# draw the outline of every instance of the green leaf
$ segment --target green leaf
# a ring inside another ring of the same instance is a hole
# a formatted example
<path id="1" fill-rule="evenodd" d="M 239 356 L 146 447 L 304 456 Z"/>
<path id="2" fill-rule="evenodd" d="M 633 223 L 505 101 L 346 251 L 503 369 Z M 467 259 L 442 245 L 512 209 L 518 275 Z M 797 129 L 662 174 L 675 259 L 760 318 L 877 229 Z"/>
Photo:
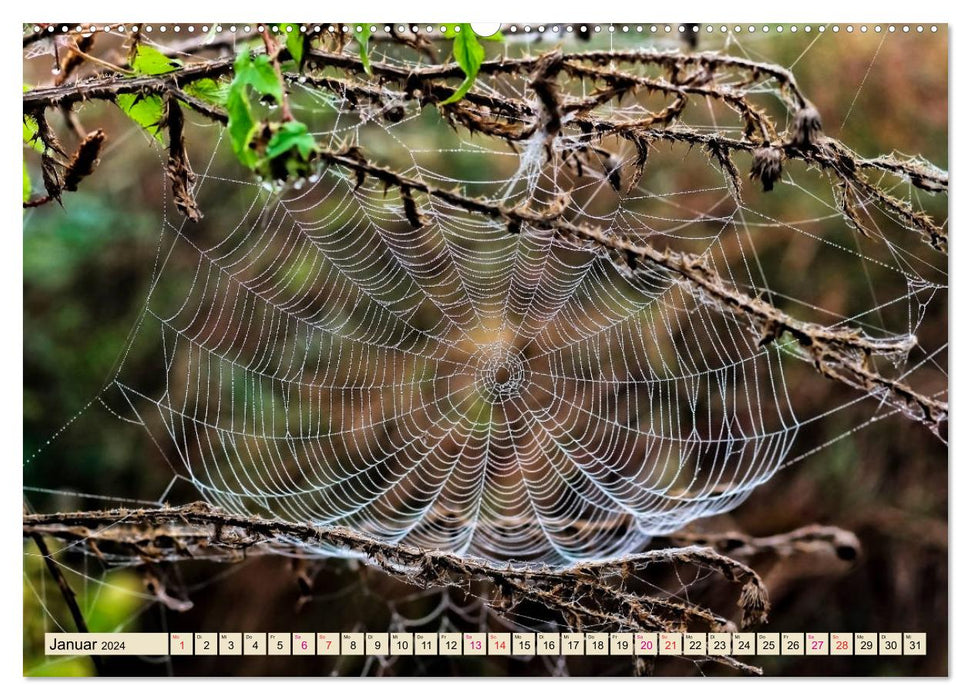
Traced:
<path id="1" fill-rule="evenodd" d="M 44 145 L 37 136 L 38 130 L 38 126 L 36 121 L 32 115 L 23 115 L 23 138 L 24 144 L 29 146 L 39 153 L 43 153 L 45 149 Z M 23 92 L 28 92 L 32 87 L 27 84 L 23 84 Z"/>
<path id="2" fill-rule="evenodd" d="M 155 136 L 160 142 L 164 142 L 164 135 L 158 127 L 163 117 L 163 103 L 161 97 L 154 95 L 145 95 L 123 94 L 116 97 L 116 103 L 122 111 L 138 124 Z"/>
<path id="3" fill-rule="evenodd" d="M 152 46 L 139 44 L 131 61 L 131 67 L 138 75 L 158 75 L 168 73 L 178 69 L 183 64 L 179 61 L 166 56 Z"/>
<path id="4" fill-rule="evenodd" d="M 266 158 L 273 159 L 296 148 L 303 160 L 307 160 L 316 148 L 316 142 L 314 138 L 309 132 L 306 124 L 298 121 L 290 121 L 282 124 L 280 128 L 273 136 L 267 145 Z"/>
<path id="5" fill-rule="evenodd" d="M 368 43 L 371 35 L 370 24 L 366 23 L 359 25 L 355 25 L 355 31 L 354 35 L 359 47 L 359 56 L 366 72 L 369 76 L 372 72 L 369 57 Z"/>
<path id="6" fill-rule="evenodd" d="M 26 161 L 24 161 L 23 168 L 23 203 L 29 201 L 31 196 L 32 190 L 31 183 Z"/>
<path id="7" fill-rule="evenodd" d="M 283 88 L 269 57 L 263 54 L 254 56 L 248 51 L 239 56 L 234 65 L 234 78 L 229 87 L 226 102 L 228 121 L 227 128 L 234 151 L 241 163 L 252 169 L 258 164 L 259 158 L 251 144 L 258 125 L 253 115 L 250 103 L 250 88 L 260 97 L 271 96 L 278 102 L 282 100 Z"/>
<path id="8" fill-rule="evenodd" d="M 39 153 L 43 153 L 45 149 L 43 142 L 37 137 L 38 131 L 38 126 L 36 120 L 30 115 L 23 116 L 23 143 Z"/>
<path id="9" fill-rule="evenodd" d="M 470 24 L 461 24 L 459 32 L 454 41 L 453 52 L 456 60 L 468 77 L 475 77 L 484 59 L 485 52 Z"/>
<path id="10" fill-rule="evenodd" d="M 251 100 L 253 94 L 261 98 L 271 96 L 279 102 L 283 99 L 283 86 L 272 63 L 266 55 L 252 55 L 248 52 L 239 56 L 234 65 L 234 79 L 229 86 L 226 102 L 228 121 L 227 129 L 233 149 L 242 164 L 262 175 L 282 180 L 291 175 L 304 175 L 308 170 L 310 158 L 316 150 L 316 142 L 305 124 L 292 120 L 282 123 L 271 121 L 260 122 L 254 115 Z M 304 37 L 298 35 L 302 43 Z"/>
<path id="11" fill-rule="evenodd" d="M 184 89 L 186 93 L 203 101 L 215 105 L 224 106 L 228 97 L 229 85 L 224 82 L 218 82 L 210 78 L 204 78 L 188 84 Z"/>
<path id="12" fill-rule="evenodd" d="M 305 37 L 303 33 L 299 31 L 299 27 L 293 27 L 294 31 L 289 32 L 286 41 L 286 46 L 292 58 L 299 68 L 302 64 L 304 49 Z"/>
<path id="13" fill-rule="evenodd" d="M 459 101 L 468 91 L 472 87 L 485 56 L 485 52 L 470 24 L 459 24 L 459 30 L 454 39 L 453 52 L 455 59 L 467 77 L 456 91 L 440 104 L 449 104 Z"/>
<path id="14" fill-rule="evenodd" d="M 261 95 L 269 95 L 275 98 L 278 102 L 282 100 L 282 85 L 268 56 L 261 54 L 254 56 L 248 52 L 239 56 L 234 65 L 234 79 L 229 91 L 235 88 L 242 89 L 248 86 Z"/>
<path id="15" fill-rule="evenodd" d="M 438 104 L 445 105 L 457 102 L 463 98 L 465 94 L 469 91 L 474 84 L 475 80 L 474 76 L 467 77 L 450 97 Z"/>
<path id="16" fill-rule="evenodd" d="M 117 97 L 116 103 L 126 115 L 157 138 L 160 142 L 164 140 L 164 136 L 158 127 L 163 117 L 163 103 L 161 97 L 154 95 L 123 94 Z M 170 72 L 178 68 L 181 63 L 165 56 L 155 48 L 139 43 L 131 60 L 131 66 L 135 73 L 141 75 L 157 75 Z"/>
<path id="17" fill-rule="evenodd" d="M 250 146 L 257 125 L 253 117 L 245 90 L 231 87 L 226 102 L 228 121 L 227 129 L 233 149 L 242 164 L 252 169 L 256 164 L 258 160 L 257 156 Z"/>
<path id="18" fill-rule="evenodd" d="M 127 94 L 117 96 L 116 102 L 120 109 L 134 121 L 155 136 L 160 142 L 164 142 L 164 135 L 158 127 L 163 117 L 164 110 L 162 98 L 156 95 L 143 95 Z M 165 56 L 157 48 L 139 43 L 130 62 L 134 72 L 139 75 L 160 75 L 174 71 L 182 65 L 180 61 Z"/>

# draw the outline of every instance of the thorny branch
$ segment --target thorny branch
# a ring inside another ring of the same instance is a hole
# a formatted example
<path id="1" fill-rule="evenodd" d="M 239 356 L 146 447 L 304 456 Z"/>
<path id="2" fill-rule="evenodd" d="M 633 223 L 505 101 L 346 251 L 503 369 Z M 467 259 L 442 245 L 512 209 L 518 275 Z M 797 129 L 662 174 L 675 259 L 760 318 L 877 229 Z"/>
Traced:
<path id="1" fill-rule="evenodd" d="M 193 184 L 196 177 L 190 165 L 184 137 L 184 117 L 177 97 L 170 93 L 165 100 L 165 112 L 162 126 L 167 126 L 169 133 L 169 149 L 166 172 L 172 186 L 173 199 L 180 211 L 192 221 L 198 221 L 203 216 L 195 200 L 193 192 Z"/>
<path id="2" fill-rule="evenodd" d="M 714 573 L 739 588 L 740 627 L 744 630 L 765 621 L 768 610 L 768 595 L 757 573 L 738 560 L 769 552 L 782 559 L 801 552 L 827 551 L 844 560 L 856 559 L 860 545 L 853 534 L 834 527 L 811 526 L 776 536 L 757 538 L 735 532 L 717 534 L 682 532 L 658 539 L 675 546 L 598 562 L 577 564 L 560 568 L 516 563 L 498 564 L 482 559 L 385 542 L 337 526 L 321 527 L 229 514 L 200 502 L 185 506 L 46 514 L 23 514 L 23 534 L 40 542 L 47 536 L 109 561 L 140 561 L 150 568 L 158 563 L 201 559 L 227 561 L 264 554 L 304 554 L 317 548 L 356 554 L 378 569 L 425 589 L 453 587 L 467 590 L 472 582 L 486 582 L 494 593 L 489 604 L 501 614 L 524 601 L 535 602 L 560 615 L 571 629 L 609 629 L 617 631 L 682 631 L 688 629 L 726 631 L 738 628 L 731 620 L 698 605 L 632 591 L 626 584 L 657 566 L 691 566 Z M 711 660 L 748 672 L 760 671 L 731 658 L 713 656 Z M 155 576 L 149 575 L 147 584 L 159 588 Z"/>
<path id="3" fill-rule="evenodd" d="M 652 83 L 616 70 L 611 72 L 583 67 L 585 61 L 606 66 L 615 61 L 665 66 L 680 74 L 686 66 L 700 65 L 710 70 L 716 67 L 742 69 L 751 72 L 751 82 L 766 77 L 777 79 L 785 95 L 792 94 L 792 105 L 801 108 L 807 104 L 789 71 L 780 67 L 716 53 L 686 54 L 675 52 L 640 51 L 632 52 L 599 51 L 574 54 L 560 65 L 569 75 L 610 77 L 629 84 L 626 89 L 611 94 L 612 99 L 640 84 L 649 88 Z M 220 57 L 189 65 L 161 76 L 145 76 L 121 80 L 114 77 L 92 79 L 75 85 L 33 89 L 23 94 L 24 113 L 47 107 L 68 106 L 89 100 L 112 100 L 119 94 L 161 94 L 206 77 L 216 79 L 231 74 L 233 57 Z M 453 88 L 439 81 L 463 76 L 461 70 L 455 65 L 409 68 L 373 60 L 369 65 L 375 76 L 400 83 L 406 89 L 390 97 L 403 99 L 430 98 L 439 101 L 451 94 Z M 942 192 L 948 185 L 947 173 L 928 166 L 919 160 L 903 160 L 890 156 L 867 159 L 851 154 L 844 146 L 841 155 L 852 159 L 855 170 L 878 169 L 911 179 L 916 188 Z M 466 94 L 465 101 L 499 110 L 508 117 L 529 121 L 535 114 L 532 106 L 522 100 L 494 94 L 486 95 L 473 90 Z M 315 50 L 309 52 L 308 66 L 315 69 L 340 68 L 364 75 L 365 69 L 360 59 L 351 55 Z M 671 140 L 693 143 L 720 143 L 733 150 L 752 150 L 759 144 L 679 128 Z M 367 83 L 324 79 L 317 83 L 320 87 L 335 86 L 339 95 L 359 93 L 375 99 L 389 98 L 388 86 L 373 87 Z M 482 75 L 534 71 L 538 58 L 485 61 L 479 71 Z M 603 118 L 579 123 L 600 132 L 615 132 L 624 125 Z M 585 111 L 602 102 L 601 98 L 594 102 L 582 101 L 564 102 L 564 112 Z M 653 139 L 666 139 L 663 131 L 643 134 Z M 818 153 L 802 154 L 808 162 L 815 162 Z M 678 92 L 681 86 L 672 82 L 666 89 Z M 287 81 L 295 82 L 302 76 L 286 74 Z M 654 81 L 659 90 L 666 84 L 662 81 Z M 793 149 L 787 156 L 798 157 L 799 153 Z M 314 75 L 303 76 L 313 84 Z M 443 109 L 456 109 L 455 105 L 444 105 Z M 738 83 L 734 86 L 741 89 L 746 83 Z M 708 93 L 719 95 L 724 89 Z"/>
<path id="4" fill-rule="evenodd" d="M 655 566 L 691 566 L 717 574 L 739 588 L 740 628 L 746 629 L 765 621 L 768 608 L 768 595 L 758 575 L 749 567 L 712 549 L 694 545 L 649 551 L 605 561 L 554 568 L 545 565 L 499 564 L 473 557 L 424 550 L 408 545 L 387 543 L 337 526 L 320 527 L 228 514 L 201 502 L 179 507 L 23 515 L 24 537 L 58 539 L 107 560 L 132 559 L 148 564 L 193 559 L 231 560 L 266 553 L 304 553 L 319 548 L 360 555 L 371 565 L 422 588 L 451 587 L 466 589 L 472 581 L 486 582 L 494 592 L 490 605 L 501 612 L 529 600 L 560 614 L 571 629 L 609 629 L 617 631 L 678 631 L 698 629 L 727 631 L 738 628 L 732 621 L 698 605 L 631 591 L 626 584 Z M 793 536 L 780 535 L 772 545 L 749 539 L 748 547 L 774 547 L 781 550 L 789 543 L 811 540 L 811 535 L 797 533 Z M 711 657 L 716 661 L 751 673 L 759 670 L 730 658 Z M 713 545 L 724 545 L 717 537 L 708 536 Z"/>
<path id="5" fill-rule="evenodd" d="M 833 526 L 809 525 L 786 533 L 764 537 L 755 537 L 739 532 L 703 533 L 687 531 L 679 531 L 665 538 L 677 547 L 689 546 L 710 547 L 723 554 L 739 559 L 746 560 L 756 555 L 772 554 L 780 558 L 786 558 L 798 553 L 828 553 L 843 561 L 854 561 L 859 557 L 861 546 L 859 540 L 852 532 Z"/>
<path id="6" fill-rule="evenodd" d="M 411 100 L 435 105 L 451 123 L 515 144 L 543 129 L 549 149 L 565 118 L 589 140 L 618 135 L 636 146 L 635 182 L 641 175 L 652 143 L 662 141 L 702 146 L 723 171 L 733 197 L 740 199 L 741 177 L 731 155 L 743 151 L 753 156 L 752 176 L 768 190 L 779 179 L 786 159 L 800 160 L 834 176 L 838 204 L 849 223 L 866 236 L 871 235 L 858 210 L 862 202 L 874 202 L 938 250 L 946 251 L 947 231 L 922 212 L 869 181 L 867 171 L 885 172 L 909 181 L 913 187 L 931 192 L 947 191 L 949 175 L 917 159 L 903 160 L 895 157 L 861 158 L 840 142 L 822 135 L 818 115 L 787 68 L 713 52 L 597 51 L 484 61 L 479 71 L 482 76 L 527 75 L 536 101 L 472 89 L 459 103 L 440 104 L 455 89 L 445 81 L 464 77 L 458 65 L 409 66 L 371 60 L 369 77 L 358 56 L 317 47 L 306 54 L 307 74 L 280 73 L 291 86 L 299 82 L 338 94 L 353 110 L 359 103 L 380 105 L 388 119 L 402 119 L 401 104 Z M 855 328 L 834 328 L 797 320 L 763 299 L 747 295 L 722 278 L 704 257 L 654 247 L 565 219 L 562 201 L 541 212 L 521 206 L 514 208 L 430 186 L 370 161 L 358 147 L 318 151 L 320 161 L 350 171 L 359 183 L 371 176 L 400 192 L 408 221 L 419 227 L 423 220 L 413 194 L 422 193 L 474 214 L 488 216 L 518 233 L 524 226 L 609 257 L 621 272 L 634 278 L 660 270 L 678 284 L 746 322 L 760 345 L 791 335 L 793 347 L 824 376 L 880 398 L 938 432 L 949 416 L 947 404 L 917 392 L 902 380 L 881 374 L 873 365 L 874 357 L 903 358 L 916 343 L 914 337 L 874 338 Z M 191 219 L 200 214 L 191 196 L 191 177 L 182 137 L 179 103 L 214 121 L 226 123 L 227 115 L 219 108 L 187 95 L 184 86 L 203 78 L 222 79 L 232 72 L 233 56 L 206 59 L 163 75 L 120 79 L 114 76 L 30 91 L 23 94 L 24 113 L 33 115 L 42 127 L 38 135 L 45 144 L 44 173 L 49 192 L 60 192 L 52 154 L 60 148 L 43 115 L 48 107 L 68 108 L 88 100 L 114 100 L 121 94 L 163 95 L 177 121 L 171 127 L 169 170 L 176 202 Z M 716 131 L 697 131 L 676 121 L 690 99 L 697 97 L 721 102 L 738 114 L 745 128 L 741 139 Z M 666 94 L 674 100 L 665 109 L 638 120 L 616 120 L 595 110 L 607 102 L 644 92 Z M 791 115 L 790 133 L 779 137 L 770 118 L 749 100 L 744 89 L 771 80 Z M 559 94 L 554 80 L 560 73 L 601 86 L 582 99 Z M 288 50 L 263 37 L 276 69 Z M 649 77 L 630 70 L 641 65 L 662 70 L 664 77 Z M 619 168 L 615 163 L 606 175 L 615 189 L 619 189 Z M 346 74 L 341 79 L 324 71 L 337 68 Z"/>

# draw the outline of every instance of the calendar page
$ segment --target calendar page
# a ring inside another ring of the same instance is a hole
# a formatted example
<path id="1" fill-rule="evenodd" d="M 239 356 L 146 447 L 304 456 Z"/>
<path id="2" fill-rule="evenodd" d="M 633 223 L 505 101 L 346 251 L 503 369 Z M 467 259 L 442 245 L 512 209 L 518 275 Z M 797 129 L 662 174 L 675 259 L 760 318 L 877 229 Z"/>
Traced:
<path id="1" fill-rule="evenodd" d="M 949 274 L 948 27 L 947 23 L 557 22 L 140 22 L 135 16 L 111 22 L 28 22 L 22 25 L 23 224 L 23 676 L 759 677 L 948 676 L 948 576 Z"/>

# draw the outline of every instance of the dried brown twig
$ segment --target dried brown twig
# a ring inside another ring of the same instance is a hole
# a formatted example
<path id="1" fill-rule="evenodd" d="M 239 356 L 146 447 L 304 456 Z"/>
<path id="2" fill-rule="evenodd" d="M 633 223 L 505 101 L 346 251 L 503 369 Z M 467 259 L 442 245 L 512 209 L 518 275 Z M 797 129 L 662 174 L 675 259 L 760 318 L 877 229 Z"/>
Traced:
<path id="1" fill-rule="evenodd" d="M 785 533 L 764 537 L 755 537 L 735 531 L 714 533 L 679 531 L 665 538 L 677 546 L 695 546 L 710 547 L 721 553 L 738 559 L 747 560 L 758 555 L 771 554 L 780 559 L 785 559 L 800 553 L 826 553 L 848 562 L 856 560 L 860 556 L 861 544 L 855 534 L 844 529 L 833 526 L 810 525 Z"/>
<path id="2" fill-rule="evenodd" d="M 243 556 L 273 553 L 307 554 L 324 550 L 344 552 L 363 557 L 370 565 L 422 588 L 450 587 L 467 588 L 471 582 L 486 582 L 495 593 L 490 604 L 502 612 L 528 600 L 561 615 L 570 628 L 657 631 L 679 631 L 687 629 L 728 630 L 737 628 L 731 620 L 700 606 L 631 591 L 626 584 L 652 567 L 683 565 L 715 573 L 739 588 L 740 627 L 744 629 L 765 621 L 769 597 L 758 575 L 752 569 L 709 548 L 693 546 L 654 550 L 610 560 L 555 568 L 544 565 L 496 563 L 487 560 L 386 542 L 338 526 L 320 527 L 225 513 L 200 502 L 182 507 L 23 515 L 24 537 L 50 537 L 70 543 L 98 557 L 141 561 L 148 563 L 195 559 L 236 560 Z M 746 671 L 758 670 L 731 658 L 713 657 L 715 661 Z"/>
<path id="3" fill-rule="evenodd" d="M 318 527 L 226 513 L 200 502 L 179 507 L 23 515 L 23 534 L 40 542 L 46 537 L 68 542 L 70 546 L 111 561 L 137 561 L 149 567 L 146 585 L 158 588 L 160 584 L 151 572 L 159 562 L 194 560 L 236 561 L 243 557 L 267 554 L 318 555 L 323 550 L 360 556 L 370 565 L 423 589 L 452 587 L 467 590 L 473 582 L 486 583 L 493 593 L 489 603 L 500 615 L 527 600 L 560 615 L 571 629 L 674 631 L 698 629 L 721 631 L 736 629 L 736 625 L 729 619 L 699 605 L 636 592 L 627 583 L 649 575 L 658 566 L 689 566 L 718 574 L 724 581 L 739 587 L 739 625 L 743 630 L 766 620 L 769 596 L 758 574 L 740 561 L 768 552 L 781 560 L 800 553 L 827 552 L 848 562 L 857 559 L 860 544 L 853 534 L 836 527 L 814 525 L 771 537 L 752 537 L 738 532 L 716 533 L 679 532 L 657 539 L 675 546 L 606 560 L 561 567 L 515 563 L 499 564 L 481 559 L 385 542 L 338 526 Z M 760 670 L 729 657 L 710 657 L 714 661 L 754 674 Z"/>
<path id="4" fill-rule="evenodd" d="M 676 52 L 638 51 L 597 51 L 574 54 L 557 61 L 547 76 L 548 80 L 561 70 L 572 77 L 592 79 L 611 86 L 594 100 L 563 101 L 563 112 L 578 112 L 577 125 L 602 137 L 615 133 L 630 139 L 665 140 L 706 145 L 713 153 L 749 151 L 774 142 L 788 158 L 795 158 L 833 173 L 840 181 L 860 191 L 863 197 L 877 201 L 908 227 L 919 231 L 933 247 L 943 250 L 947 241 L 946 230 L 910 206 L 867 181 L 865 171 L 875 169 L 908 179 L 914 187 L 933 192 L 947 190 L 948 175 L 914 159 L 904 160 L 889 156 L 870 159 L 861 158 L 834 139 L 816 138 L 812 144 L 779 141 L 771 121 L 749 101 L 742 88 L 748 83 L 772 78 L 795 117 L 809 105 L 789 71 L 777 66 L 715 53 L 684 54 Z M 25 114 L 53 106 L 67 107 L 89 99 L 112 100 L 121 94 L 169 94 L 198 79 L 226 77 L 232 70 L 232 57 L 212 58 L 164 75 L 120 79 L 113 77 L 64 87 L 42 88 L 25 93 L 23 99 Z M 472 130 L 517 141 L 530 136 L 535 128 L 536 113 L 532 105 L 516 98 L 468 92 L 463 102 L 488 110 L 477 114 L 462 102 L 442 106 L 443 113 Z M 454 89 L 443 81 L 463 76 L 456 64 L 412 68 L 372 60 L 370 67 L 373 75 L 386 82 L 395 81 L 403 88 L 399 98 L 441 102 Z M 656 122 L 670 122 L 684 109 L 684 98 L 692 95 L 721 101 L 739 113 L 745 125 L 746 139 L 733 139 L 717 133 L 699 132 L 682 127 L 650 128 Z M 675 106 L 648 122 L 616 122 L 589 112 L 607 99 L 619 99 L 637 90 L 659 91 L 679 96 Z M 309 69 L 341 68 L 360 77 L 366 75 L 363 63 L 355 56 L 316 49 L 307 53 Z M 481 75 L 531 74 L 547 56 L 485 61 L 480 70 Z M 371 92 L 371 99 L 382 100 L 366 82 L 338 81 L 324 77 L 316 84 L 313 77 L 290 74 L 282 77 L 292 82 L 303 79 L 324 88 L 340 86 L 346 96 Z M 619 69 L 618 64 L 659 66 L 670 72 L 669 79 L 650 78 Z M 715 83 L 716 70 L 741 71 L 747 78 L 725 85 Z M 192 107 L 209 118 L 225 122 L 222 112 L 196 100 Z M 502 129 L 492 113 L 514 121 Z M 285 50 L 273 43 L 271 53 L 284 54 Z"/>
<path id="5" fill-rule="evenodd" d="M 64 155 L 60 145 L 42 114 L 38 114 L 35 118 L 38 125 L 38 136 L 46 145 L 41 157 L 42 163 L 43 180 L 47 194 L 24 202 L 24 208 L 38 207 L 51 201 L 60 201 L 62 192 L 66 191 L 71 192 L 76 191 L 83 180 L 92 174 L 97 166 L 102 148 L 106 139 L 104 131 L 99 129 L 86 135 L 81 141 L 73 155 L 64 163 L 59 163 L 56 154 Z"/>
<path id="6" fill-rule="evenodd" d="M 162 126 L 167 127 L 169 132 L 169 149 L 166 172 L 172 186 L 173 200 L 180 211 L 193 222 L 202 218 L 202 213 L 194 197 L 193 188 L 195 177 L 190 164 L 184 136 L 184 117 L 177 97 L 171 93 L 165 100 L 165 112 Z"/>

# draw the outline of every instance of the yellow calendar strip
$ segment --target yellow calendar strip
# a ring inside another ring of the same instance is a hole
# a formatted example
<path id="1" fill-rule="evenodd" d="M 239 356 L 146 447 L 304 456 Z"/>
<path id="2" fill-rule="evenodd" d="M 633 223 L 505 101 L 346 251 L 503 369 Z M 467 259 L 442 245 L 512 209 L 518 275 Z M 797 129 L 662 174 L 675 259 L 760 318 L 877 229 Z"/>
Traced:
<path id="1" fill-rule="evenodd" d="M 638 632 L 626 633 L 565 632 L 561 633 L 501 632 L 478 633 L 344 632 L 251 632 L 243 633 L 220 632 L 216 633 L 45 633 L 46 655 L 226 656 L 290 656 L 307 655 L 330 656 L 490 656 L 513 657 L 554 656 L 675 656 L 698 657 L 731 655 L 736 656 L 895 656 L 927 654 L 926 633 L 908 632 L 857 633 L 791 632 L 721 633 Z"/>

